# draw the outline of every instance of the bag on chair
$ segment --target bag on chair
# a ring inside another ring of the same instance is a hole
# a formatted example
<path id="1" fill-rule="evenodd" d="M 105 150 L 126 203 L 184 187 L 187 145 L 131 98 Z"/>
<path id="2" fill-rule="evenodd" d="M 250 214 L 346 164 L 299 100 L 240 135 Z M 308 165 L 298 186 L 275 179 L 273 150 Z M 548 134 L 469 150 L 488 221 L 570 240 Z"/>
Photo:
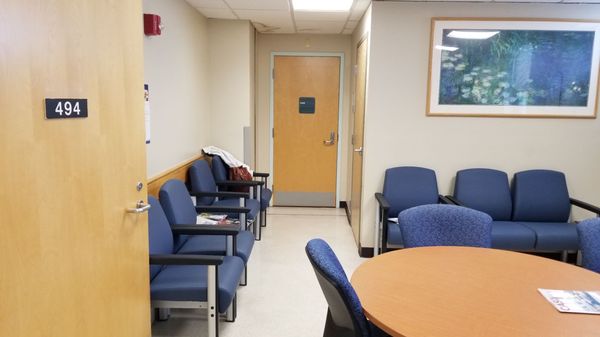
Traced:
<path id="1" fill-rule="evenodd" d="M 235 180 L 233 181 L 242 180 L 249 181 L 253 180 L 253 176 L 252 175 L 246 168 L 242 167 L 235 167 L 233 168 L 229 168 L 229 180 Z M 231 191 L 241 192 L 245 192 L 248 193 L 250 188 L 251 187 L 245 186 L 234 186 L 236 187 L 231 187 Z"/>

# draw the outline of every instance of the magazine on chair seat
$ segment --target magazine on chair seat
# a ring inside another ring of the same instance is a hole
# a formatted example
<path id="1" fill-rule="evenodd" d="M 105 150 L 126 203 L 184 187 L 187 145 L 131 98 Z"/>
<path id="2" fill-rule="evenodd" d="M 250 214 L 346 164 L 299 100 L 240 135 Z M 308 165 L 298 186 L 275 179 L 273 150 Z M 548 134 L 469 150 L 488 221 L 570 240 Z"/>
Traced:
<path id="1" fill-rule="evenodd" d="M 565 290 L 537 289 L 559 312 L 568 313 L 572 313 L 595 314 L 600 315 L 600 291 L 587 291 Z"/>

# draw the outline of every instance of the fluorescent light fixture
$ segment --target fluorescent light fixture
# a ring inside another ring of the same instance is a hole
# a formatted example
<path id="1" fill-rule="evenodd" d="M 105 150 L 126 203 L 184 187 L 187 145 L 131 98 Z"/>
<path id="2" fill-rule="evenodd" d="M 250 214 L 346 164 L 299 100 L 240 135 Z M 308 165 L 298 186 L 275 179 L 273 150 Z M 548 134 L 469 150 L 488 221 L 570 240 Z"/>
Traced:
<path id="1" fill-rule="evenodd" d="M 449 37 L 463 39 L 487 39 L 499 33 L 499 31 L 468 31 L 452 30 L 447 36 Z"/>
<path id="2" fill-rule="evenodd" d="M 352 5 L 353 0 L 292 0 L 293 6 L 295 11 L 349 11 Z"/>
<path id="3" fill-rule="evenodd" d="M 456 47 L 446 46 L 440 45 L 436 45 L 435 48 L 439 50 L 454 51 L 458 50 L 460 48 Z"/>

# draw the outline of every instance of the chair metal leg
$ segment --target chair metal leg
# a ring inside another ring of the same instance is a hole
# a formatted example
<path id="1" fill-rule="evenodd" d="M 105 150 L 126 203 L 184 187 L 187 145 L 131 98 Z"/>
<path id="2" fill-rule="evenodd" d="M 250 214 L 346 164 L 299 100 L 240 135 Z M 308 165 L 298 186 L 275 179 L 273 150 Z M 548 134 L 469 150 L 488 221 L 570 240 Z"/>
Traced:
<path id="1" fill-rule="evenodd" d="M 235 295 L 231 304 L 226 312 L 226 321 L 229 322 L 234 322 L 236 317 L 237 311 L 236 305 L 237 299 L 237 294 L 236 297 Z"/>
<path id="2" fill-rule="evenodd" d="M 207 305 L 208 337 L 218 337 L 218 322 L 217 299 L 218 295 L 217 290 L 218 277 L 217 266 L 211 266 L 208 266 L 208 270 Z"/>
<path id="3" fill-rule="evenodd" d="M 242 286 L 246 286 L 247 284 L 247 266 L 245 266 L 242 275 L 240 282 L 241 287 Z"/>
<path id="4" fill-rule="evenodd" d="M 567 250 L 563 250 L 565 251 L 562 251 L 561 256 L 561 258 L 563 262 L 567 262 L 568 255 L 568 251 Z"/>
<path id="5" fill-rule="evenodd" d="M 581 266 L 582 264 L 582 257 L 581 250 L 579 250 L 577 251 L 576 264 L 577 266 Z"/>
<path id="6" fill-rule="evenodd" d="M 169 319 L 170 315 L 170 309 L 168 308 L 159 308 L 157 309 L 157 313 L 156 315 L 158 320 L 161 321 L 165 321 Z"/>

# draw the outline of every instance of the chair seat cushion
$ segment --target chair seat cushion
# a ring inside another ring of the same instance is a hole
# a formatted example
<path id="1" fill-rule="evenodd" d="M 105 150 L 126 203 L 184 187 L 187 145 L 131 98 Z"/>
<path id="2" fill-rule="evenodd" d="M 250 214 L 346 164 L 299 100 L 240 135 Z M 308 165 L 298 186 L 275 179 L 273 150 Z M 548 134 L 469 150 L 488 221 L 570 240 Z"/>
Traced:
<path id="1" fill-rule="evenodd" d="M 530 251 L 535 249 L 536 237 L 536 233 L 530 228 L 517 222 L 503 221 L 494 221 L 492 224 L 492 248 L 522 251 Z"/>
<path id="2" fill-rule="evenodd" d="M 265 210 L 269 205 L 272 196 L 272 192 L 271 190 L 267 188 L 263 188 L 261 194 L 261 211 Z"/>
<path id="3" fill-rule="evenodd" d="M 399 224 L 394 222 L 388 222 L 388 232 L 387 243 L 390 245 L 394 245 L 403 246 L 404 244 Z"/>
<path id="4" fill-rule="evenodd" d="M 177 250 L 177 254 L 218 255 L 225 255 L 226 251 L 226 236 L 217 235 L 192 235 L 188 239 L 181 248 Z M 235 255 L 241 258 L 246 263 L 247 263 L 251 254 L 255 240 L 252 233 L 244 230 L 239 232 L 237 236 L 236 251 Z"/>
<path id="5" fill-rule="evenodd" d="M 208 266 L 173 265 L 169 265 L 162 269 L 160 273 L 151 281 L 151 300 L 180 301 L 198 301 L 203 302 L 207 301 L 207 282 Z M 233 256 L 227 256 L 218 268 L 218 310 L 221 314 L 225 312 L 234 298 L 244 267 L 244 263 L 239 257 Z"/>
<path id="6" fill-rule="evenodd" d="M 260 205 L 258 201 L 254 199 L 246 199 L 246 208 L 250 208 L 250 212 L 247 217 L 248 220 L 252 219 L 256 219 L 256 217 L 260 210 Z M 234 199 L 225 199 L 219 200 L 214 202 L 211 206 L 228 207 L 240 207 L 240 202 L 238 198 Z M 228 217 L 237 219 L 239 217 L 239 213 L 232 213 L 227 215 Z"/>
<path id="7" fill-rule="evenodd" d="M 579 250 L 578 235 L 575 225 L 570 223 L 538 222 L 518 222 L 535 231 L 537 239 L 536 242 L 536 251 L 551 251 L 574 250 Z"/>

